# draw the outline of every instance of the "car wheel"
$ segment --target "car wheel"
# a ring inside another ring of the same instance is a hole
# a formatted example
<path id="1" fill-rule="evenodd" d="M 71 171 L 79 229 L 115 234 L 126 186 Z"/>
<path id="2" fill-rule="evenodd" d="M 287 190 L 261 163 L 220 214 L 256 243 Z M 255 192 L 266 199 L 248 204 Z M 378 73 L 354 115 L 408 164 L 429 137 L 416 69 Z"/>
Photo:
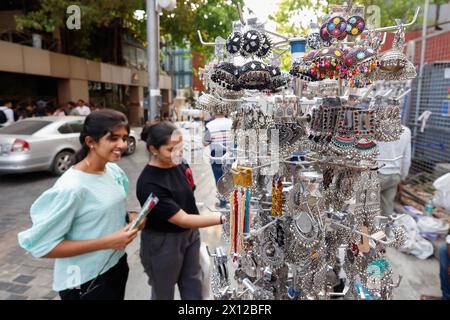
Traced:
<path id="1" fill-rule="evenodd" d="M 130 155 L 134 153 L 136 149 L 136 139 L 132 137 L 129 137 L 128 142 L 127 150 L 123 153 L 126 155 Z"/>
<path id="2" fill-rule="evenodd" d="M 68 151 L 63 151 L 56 155 L 53 162 L 52 171 L 55 175 L 61 175 L 71 167 L 74 161 L 74 155 L 72 152 Z"/>

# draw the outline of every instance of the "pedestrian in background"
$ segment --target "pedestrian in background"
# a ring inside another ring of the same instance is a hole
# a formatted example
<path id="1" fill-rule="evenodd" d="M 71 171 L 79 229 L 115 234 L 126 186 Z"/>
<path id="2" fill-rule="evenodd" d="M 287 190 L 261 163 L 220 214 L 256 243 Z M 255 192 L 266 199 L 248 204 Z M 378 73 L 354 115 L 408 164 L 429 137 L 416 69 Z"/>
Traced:
<path id="1" fill-rule="evenodd" d="M 20 116 L 19 110 L 17 109 L 19 109 L 19 105 L 12 105 L 11 108 L 13 111 L 14 122 L 17 122 L 19 120 Z"/>
<path id="2" fill-rule="evenodd" d="M 36 107 L 34 111 L 34 116 L 37 117 L 44 117 L 48 115 L 46 107 L 47 107 L 47 103 L 43 100 L 38 100 L 36 103 Z"/>
<path id="3" fill-rule="evenodd" d="M 441 297 L 426 295 L 421 295 L 421 300 L 450 300 L 450 235 L 447 235 L 446 242 L 442 244 L 439 248 L 439 261 L 440 269 L 439 273 L 440 279 L 440 284 L 442 293 Z"/>
<path id="4" fill-rule="evenodd" d="M 394 202 L 397 192 L 400 183 L 405 180 L 409 172 L 411 161 L 411 132 L 409 128 L 405 126 L 402 126 L 403 130 L 399 140 L 388 142 L 378 142 L 380 154 L 378 158 L 387 160 L 398 159 L 394 161 L 379 161 L 385 165 L 379 169 L 381 210 L 383 215 L 388 216 L 394 214 Z"/>
<path id="5" fill-rule="evenodd" d="M 212 116 L 211 115 L 208 111 L 203 111 L 204 122 L 205 128 L 206 126 L 209 122 L 213 120 Z"/>
<path id="6" fill-rule="evenodd" d="M 37 258 L 55 258 L 53 289 L 59 293 L 62 300 L 98 299 L 124 300 L 125 288 L 129 270 L 125 250 L 126 246 L 136 237 L 138 230 L 129 231 L 126 222 L 126 200 L 128 189 L 128 178 L 121 168 L 112 162 L 118 162 L 127 147 L 127 140 L 130 129 L 125 115 L 112 109 L 93 113 L 86 118 L 80 138 L 82 148 L 76 156 L 76 164 L 64 173 L 56 182 L 53 187 L 46 191 L 35 201 L 30 210 L 32 228 L 18 234 L 19 244 Z M 87 291 L 94 280 L 93 290 Z"/>
<path id="7" fill-rule="evenodd" d="M 73 113 L 73 112 L 76 107 L 76 104 L 72 101 L 70 101 L 66 103 L 64 107 L 64 111 L 66 114 L 67 115 L 76 115 L 74 114 Z"/>
<path id="8" fill-rule="evenodd" d="M 100 106 L 95 104 L 96 103 L 91 102 L 90 101 L 89 106 L 91 110 L 91 112 L 93 112 L 98 111 L 102 109 Z"/>
<path id="9" fill-rule="evenodd" d="M 69 101 L 67 105 L 68 105 L 68 109 L 70 110 L 69 113 L 70 115 L 75 116 L 80 116 L 79 112 L 79 108 L 78 110 L 76 103 L 72 101 Z"/>
<path id="10" fill-rule="evenodd" d="M 20 103 L 16 110 L 18 118 L 18 120 L 22 120 L 28 118 L 28 114 L 26 109 L 26 105 Z"/>
<path id="11" fill-rule="evenodd" d="M 60 105 L 53 113 L 52 115 L 54 116 L 61 117 L 65 116 L 67 115 L 64 109 L 65 109 L 64 105 Z"/>
<path id="12" fill-rule="evenodd" d="M 231 136 L 232 120 L 225 117 L 224 113 L 215 113 L 215 119 L 207 123 L 203 139 L 204 146 L 210 146 L 211 164 L 212 169 L 216 184 L 216 186 L 223 173 L 223 167 L 222 169 L 223 162 L 222 158 L 227 151 L 227 146 L 229 146 L 231 141 Z M 220 200 L 216 207 L 221 208 L 226 208 L 227 202 L 223 200 Z"/>
<path id="13" fill-rule="evenodd" d="M 0 100 L 0 127 L 5 127 L 10 125 L 15 122 L 14 116 L 14 112 L 12 108 L 12 102 L 8 100 L 4 102 Z"/>
<path id="14" fill-rule="evenodd" d="M 30 118 L 35 116 L 35 111 L 36 107 L 32 102 L 28 102 L 26 106 L 25 105 L 26 118 Z"/>
<path id="15" fill-rule="evenodd" d="M 91 112 L 91 110 L 82 99 L 80 99 L 77 101 L 77 105 L 74 110 L 74 113 L 76 113 L 76 115 L 84 116 L 88 116 Z"/>
<path id="16" fill-rule="evenodd" d="M 198 228 L 207 227 L 222 224 L 223 218 L 220 214 L 199 215 L 194 195 L 195 186 L 191 169 L 188 164 L 183 161 L 183 140 L 182 135 L 173 124 L 162 122 L 144 128 L 143 138 L 146 138 L 150 160 L 140 175 L 137 184 L 137 197 L 142 206 L 151 192 L 158 197 L 159 201 L 149 216 L 145 228 L 141 234 L 141 243 L 140 256 L 152 290 L 151 299 L 156 300 L 164 299 L 169 300 L 174 298 L 175 285 L 178 285 L 181 299 L 194 300 L 202 299 L 202 272 L 200 262 L 200 234 Z"/>

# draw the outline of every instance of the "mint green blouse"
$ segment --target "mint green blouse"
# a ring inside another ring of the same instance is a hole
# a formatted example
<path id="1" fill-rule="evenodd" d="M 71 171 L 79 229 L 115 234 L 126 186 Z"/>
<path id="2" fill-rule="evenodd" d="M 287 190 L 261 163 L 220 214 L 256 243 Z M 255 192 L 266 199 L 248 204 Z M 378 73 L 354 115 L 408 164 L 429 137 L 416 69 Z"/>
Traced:
<path id="1" fill-rule="evenodd" d="M 105 174 L 91 174 L 80 171 L 72 167 L 63 174 L 56 182 L 53 187 L 43 193 L 33 204 L 30 210 L 32 224 L 31 228 L 18 234 L 18 240 L 21 247 L 28 251 L 35 257 L 44 257 L 63 240 L 92 240 L 111 234 L 125 226 L 126 204 L 129 183 L 126 174 L 117 164 L 107 163 Z M 125 251 L 117 251 L 105 266 L 113 250 L 102 250 L 71 257 L 55 259 L 53 290 L 58 291 L 76 287 L 95 278 L 103 267 L 102 274 L 114 266 L 125 253 Z"/>

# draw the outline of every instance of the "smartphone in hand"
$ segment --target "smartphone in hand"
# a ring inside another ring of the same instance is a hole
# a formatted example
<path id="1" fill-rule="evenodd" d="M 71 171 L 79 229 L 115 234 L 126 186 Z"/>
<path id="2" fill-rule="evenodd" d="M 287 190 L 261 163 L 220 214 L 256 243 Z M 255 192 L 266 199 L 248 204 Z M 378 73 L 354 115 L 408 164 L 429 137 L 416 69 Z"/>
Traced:
<path id="1" fill-rule="evenodd" d="M 143 220 L 150 212 L 156 205 L 159 201 L 159 199 L 152 193 L 150 193 L 150 194 L 137 217 L 132 223 L 129 229 L 130 230 L 132 230 L 138 227 Z"/>

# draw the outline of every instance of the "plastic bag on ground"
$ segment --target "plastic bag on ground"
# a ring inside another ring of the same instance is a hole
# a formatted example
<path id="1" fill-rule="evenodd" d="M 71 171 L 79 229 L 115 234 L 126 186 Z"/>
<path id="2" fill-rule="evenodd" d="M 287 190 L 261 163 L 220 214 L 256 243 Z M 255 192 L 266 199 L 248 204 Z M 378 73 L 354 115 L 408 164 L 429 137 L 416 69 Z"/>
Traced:
<path id="1" fill-rule="evenodd" d="M 438 219 L 431 217 L 424 216 L 426 217 L 422 217 L 417 221 L 417 225 L 418 227 L 420 232 L 425 233 L 434 233 L 446 236 L 444 235 L 448 235 L 449 225 Z"/>
<path id="2" fill-rule="evenodd" d="M 404 246 L 400 248 L 400 251 L 406 253 L 413 255 L 420 259 L 426 259 L 433 255 L 434 251 L 433 244 L 429 241 L 425 239 L 420 235 L 420 231 L 415 219 L 408 215 L 404 215 L 394 222 L 395 226 L 403 226 L 406 232 L 407 239 Z"/>
<path id="3" fill-rule="evenodd" d="M 433 200 L 433 204 L 444 208 L 448 211 L 450 211 L 450 173 L 448 173 L 444 175 L 435 180 L 434 184 L 433 185 L 436 190 L 434 194 Z"/>

